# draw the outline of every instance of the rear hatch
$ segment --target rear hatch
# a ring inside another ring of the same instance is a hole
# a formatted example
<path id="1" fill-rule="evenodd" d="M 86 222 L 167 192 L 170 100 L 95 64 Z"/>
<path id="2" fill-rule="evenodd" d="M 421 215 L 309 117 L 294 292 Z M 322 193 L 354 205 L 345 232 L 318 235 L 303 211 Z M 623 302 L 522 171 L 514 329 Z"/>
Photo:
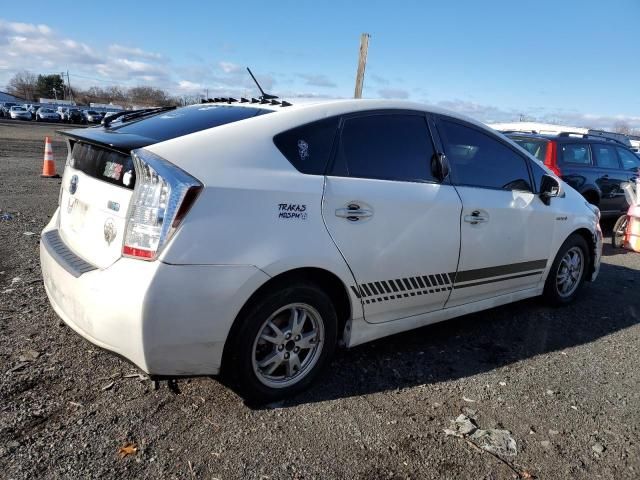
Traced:
<path id="1" fill-rule="evenodd" d="M 60 235 L 66 244 L 81 257 L 100 268 L 105 268 L 121 257 L 122 243 L 127 211 L 135 183 L 135 173 L 131 156 L 105 147 L 77 141 L 69 141 L 71 150 L 61 186 L 59 221 Z"/>
<path id="2" fill-rule="evenodd" d="M 69 151 L 60 193 L 59 232 L 67 246 L 86 261 L 100 268 L 107 268 L 122 256 L 123 237 L 127 220 L 127 215 L 136 179 L 136 174 L 130 152 L 135 149 L 202 130 L 260 115 L 271 111 L 260 108 L 203 104 L 158 113 L 151 117 L 128 122 L 114 122 L 111 126 L 59 131 L 67 140 Z"/>

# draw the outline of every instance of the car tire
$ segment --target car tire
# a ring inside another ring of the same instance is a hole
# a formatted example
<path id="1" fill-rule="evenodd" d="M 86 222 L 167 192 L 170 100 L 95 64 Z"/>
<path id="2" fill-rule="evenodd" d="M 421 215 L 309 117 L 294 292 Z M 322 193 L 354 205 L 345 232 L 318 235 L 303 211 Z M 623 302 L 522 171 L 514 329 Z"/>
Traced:
<path id="1" fill-rule="evenodd" d="M 612 232 L 612 246 L 616 248 L 623 248 L 625 233 L 628 221 L 627 214 L 619 217 L 614 226 Z"/>
<path id="2" fill-rule="evenodd" d="M 590 252 L 586 241 L 580 234 L 571 234 L 563 244 L 559 250 L 554 260 L 547 277 L 545 284 L 543 295 L 546 301 L 552 305 L 557 306 L 565 305 L 570 303 L 576 298 L 585 279 L 588 268 L 591 263 Z"/>
<path id="3" fill-rule="evenodd" d="M 271 289 L 263 294 L 239 315 L 236 325 L 226 347 L 222 368 L 223 379 L 231 386 L 250 404 L 261 405 L 292 396 L 307 388 L 327 366 L 333 355 L 337 341 L 337 314 L 331 298 L 314 283 L 297 283 Z M 298 318 L 298 329 L 295 324 Z"/>

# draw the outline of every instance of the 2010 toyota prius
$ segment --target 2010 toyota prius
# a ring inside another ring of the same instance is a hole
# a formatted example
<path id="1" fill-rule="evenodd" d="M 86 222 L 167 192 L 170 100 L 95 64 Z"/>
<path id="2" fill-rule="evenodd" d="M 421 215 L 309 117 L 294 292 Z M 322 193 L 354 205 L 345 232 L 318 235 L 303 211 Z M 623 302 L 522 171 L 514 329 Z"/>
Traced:
<path id="1" fill-rule="evenodd" d="M 66 131 L 69 152 L 57 209 L 41 238 L 41 263 L 46 290 L 54 310 L 74 330 L 92 342 L 125 357 L 149 375 L 167 376 L 223 374 L 245 398 L 264 402 L 294 394 L 310 384 L 329 361 L 337 345 L 350 347 L 399 332 L 541 294 L 557 305 L 573 301 L 584 280 L 594 280 L 599 270 L 602 240 L 598 210 L 512 141 L 479 123 L 450 112 L 408 102 L 373 100 L 318 101 L 291 105 L 274 101 L 225 102 L 128 114 L 96 128 Z"/>

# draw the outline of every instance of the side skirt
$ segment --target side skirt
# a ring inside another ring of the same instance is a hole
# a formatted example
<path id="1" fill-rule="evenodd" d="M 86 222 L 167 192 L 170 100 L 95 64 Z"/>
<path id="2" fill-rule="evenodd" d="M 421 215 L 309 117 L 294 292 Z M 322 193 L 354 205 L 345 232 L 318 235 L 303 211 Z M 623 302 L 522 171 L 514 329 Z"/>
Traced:
<path id="1" fill-rule="evenodd" d="M 344 345 L 349 348 L 371 341 L 398 333 L 447 320 L 453 318 L 533 297 L 541 295 L 544 288 L 541 286 L 470 303 L 432 312 L 377 324 L 367 323 L 364 318 L 350 319 L 345 327 L 344 336 Z"/>

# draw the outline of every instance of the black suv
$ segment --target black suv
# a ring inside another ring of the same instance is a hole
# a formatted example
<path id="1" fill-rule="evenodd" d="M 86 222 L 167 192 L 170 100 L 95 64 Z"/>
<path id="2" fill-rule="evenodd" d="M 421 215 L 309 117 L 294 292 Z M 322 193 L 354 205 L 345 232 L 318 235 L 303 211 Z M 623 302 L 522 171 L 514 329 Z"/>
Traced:
<path id="1" fill-rule="evenodd" d="M 600 208 L 602 217 L 615 217 L 627 212 L 628 204 L 621 186 L 624 182 L 635 181 L 640 171 L 640 158 L 624 144 L 617 140 L 601 136 L 569 132 L 563 132 L 557 135 L 543 135 L 531 133 L 507 131 L 503 133 L 524 149 L 536 157 L 565 181 L 584 196 L 586 200 Z"/>

